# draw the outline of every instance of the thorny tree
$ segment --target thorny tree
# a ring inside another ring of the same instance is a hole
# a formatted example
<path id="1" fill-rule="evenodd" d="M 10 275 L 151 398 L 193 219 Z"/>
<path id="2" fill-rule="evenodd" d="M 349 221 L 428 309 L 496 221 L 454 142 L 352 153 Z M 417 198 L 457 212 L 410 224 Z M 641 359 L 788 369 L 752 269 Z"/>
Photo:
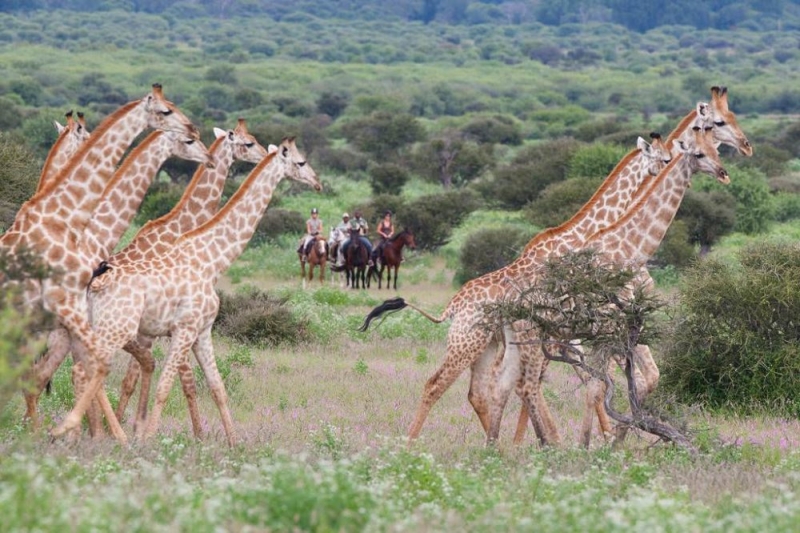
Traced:
<path id="1" fill-rule="evenodd" d="M 638 282 L 636 269 L 608 263 L 593 250 L 584 250 L 551 259 L 543 265 L 535 283 L 527 287 L 520 287 L 514 298 L 487 308 L 487 326 L 502 321 L 506 323 L 524 320 L 536 331 L 543 353 L 548 359 L 573 365 L 606 384 L 604 405 L 608 415 L 623 427 L 634 427 L 660 437 L 694 453 L 695 449 L 688 437 L 651 413 L 640 403 L 633 374 L 634 364 L 634 348 L 639 344 L 649 344 L 658 334 L 653 315 L 665 304 Z M 613 407 L 614 379 L 610 372 L 612 358 L 624 368 L 628 390 L 627 398 L 631 414 L 623 414 Z M 581 347 L 570 343 L 575 339 L 580 340 Z"/>

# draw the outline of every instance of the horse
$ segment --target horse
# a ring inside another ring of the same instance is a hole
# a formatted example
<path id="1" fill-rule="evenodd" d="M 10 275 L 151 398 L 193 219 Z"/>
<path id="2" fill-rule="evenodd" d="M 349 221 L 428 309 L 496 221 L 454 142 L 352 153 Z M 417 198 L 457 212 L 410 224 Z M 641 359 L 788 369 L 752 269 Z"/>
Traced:
<path id="1" fill-rule="evenodd" d="M 369 260 L 369 256 L 368 249 L 361 240 L 359 230 L 355 229 L 350 231 L 350 241 L 345 254 L 345 267 L 347 283 L 351 288 L 358 289 L 360 280 L 361 288 L 368 288 L 368 281 L 366 278 L 366 271 Z"/>
<path id="2" fill-rule="evenodd" d="M 341 245 L 347 238 L 346 232 L 337 227 L 330 228 L 328 243 L 329 251 L 328 259 L 330 263 L 331 274 L 334 281 L 340 281 L 340 285 L 344 287 L 344 269 L 345 271 L 343 255 L 340 263 L 339 255 Z"/>
<path id="3" fill-rule="evenodd" d="M 308 253 L 307 259 L 309 268 L 308 273 L 308 282 L 312 281 L 315 267 L 319 266 L 319 274 L 320 282 L 324 285 L 325 274 L 328 252 L 328 242 L 322 237 L 318 235 L 313 242 Z M 303 283 L 305 289 L 306 275 L 305 262 L 301 255 L 301 275 Z"/>
<path id="4" fill-rule="evenodd" d="M 383 277 L 384 270 L 386 270 L 386 277 L 387 289 L 390 289 L 390 283 L 392 280 L 392 269 L 394 269 L 393 289 L 397 290 L 397 280 L 399 267 L 402 260 L 402 250 L 404 246 L 408 246 L 412 250 L 416 249 L 416 245 L 413 233 L 410 229 L 405 228 L 399 233 L 391 237 L 383 244 L 382 251 L 382 256 L 377 256 L 377 260 L 371 269 L 379 270 L 377 274 L 378 282 L 378 287 L 380 290 Z"/>

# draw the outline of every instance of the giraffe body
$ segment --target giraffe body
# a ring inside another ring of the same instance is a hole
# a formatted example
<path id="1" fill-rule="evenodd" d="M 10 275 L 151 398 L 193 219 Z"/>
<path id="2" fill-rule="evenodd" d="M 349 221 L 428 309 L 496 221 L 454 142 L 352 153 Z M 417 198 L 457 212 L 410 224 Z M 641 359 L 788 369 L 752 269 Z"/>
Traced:
<path id="1" fill-rule="evenodd" d="M 188 364 L 188 351 L 192 349 L 205 375 L 220 413 L 229 443 L 233 444 L 236 438 L 227 403 L 227 396 L 214 359 L 210 331 L 220 303 L 213 286 L 217 278 L 244 249 L 269 202 L 276 185 L 285 176 L 311 185 L 319 191 L 321 186 L 316 175 L 297 150 L 292 139 L 285 139 L 277 151 L 266 157 L 253 169 L 234 195 L 212 219 L 199 227 L 181 236 L 167 252 L 109 264 L 108 269 L 92 281 L 89 288 L 89 297 L 93 326 L 99 338 L 103 339 L 102 348 L 95 366 L 106 367 L 114 351 L 139 337 L 171 336 L 171 344 L 157 388 L 155 406 L 148 420 L 145 436 L 154 435 L 175 374 Z M 98 383 L 86 388 L 91 392 L 92 386 L 100 387 L 105 373 L 96 373 L 92 380 Z"/>

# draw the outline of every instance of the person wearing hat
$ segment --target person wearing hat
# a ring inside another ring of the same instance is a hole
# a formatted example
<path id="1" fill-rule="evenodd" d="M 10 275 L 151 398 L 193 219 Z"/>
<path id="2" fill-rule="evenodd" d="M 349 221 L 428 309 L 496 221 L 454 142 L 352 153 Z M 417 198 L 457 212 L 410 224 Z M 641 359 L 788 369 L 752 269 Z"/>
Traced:
<path id="1" fill-rule="evenodd" d="M 306 222 L 306 235 L 301 240 L 301 244 L 297 252 L 301 254 L 301 260 L 305 263 L 312 242 L 323 232 L 323 222 L 319 217 L 318 208 L 311 208 L 311 217 Z"/>
<path id="2" fill-rule="evenodd" d="M 354 218 L 349 220 L 349 227 L 345 234 L 350 235 L 350 230 L 357 231 L 363 244 L 367 248 L 370 266 L 372 266 L 372 244 L 367 237 L 369 226 L 365 219 L 363 218 L 360 210 L 354 210 Z M 341 248 L 344 255 L 350 243 L 350 239 L 348 238 L 343 242 Z"/>
<path id="3" fill-rule="evenodd" d="M 331 243 L 331 251 L 335 249 L 336 261 L 336 266 L 340 267 L 344 264 L 343 243 L 349 239 L 350 219 L 349 215 L 346 211 L 342 216 L 342 221 L 337 225 L 335 229 L 340 235 L 338 243 L 342 243 L 338 245 L 335 243 Z"/>

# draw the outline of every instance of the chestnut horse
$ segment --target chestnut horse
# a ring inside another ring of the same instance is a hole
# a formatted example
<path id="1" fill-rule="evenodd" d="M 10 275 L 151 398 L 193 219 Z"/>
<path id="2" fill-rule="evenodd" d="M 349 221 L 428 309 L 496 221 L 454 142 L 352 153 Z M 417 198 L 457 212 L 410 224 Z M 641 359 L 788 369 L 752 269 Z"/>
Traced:
<path id="1" fill-rule="evenodd" d="M 378 287 L 380 290 L 384 271 L 386 269 L 387 278 L 386 276 L 387 289 L 389 289 L 392 281 L 392 269 L 394 269 L 393 289 L 397 290 L 397 279 L 399 267 L 402 260 L 402 250 L 405 245 L 414 250 L 416 245 L 412 231 L 406 228 L 399 233 L 391 237 L 383 244 L 382 251 L 382 255 L 378 257 L 379 266 L 378 279 Z M 378 269 L 377 262 L 374 268 Z"/>
<path id="2" fill-rule="evenodd" d="M 308 263 L 308 281 L 312 282 L 315 267 L 319 267 L 319 277 L 321 284 L 324 284 L 326 267 L 328 252 L 328 243 L 323 237 L 317 236 L 310 249 L 307 257 Z M 301 258 L 301 274 L 303 282 L 303 286 L 305 289 L 306 275 L 305 263 Z"/>

